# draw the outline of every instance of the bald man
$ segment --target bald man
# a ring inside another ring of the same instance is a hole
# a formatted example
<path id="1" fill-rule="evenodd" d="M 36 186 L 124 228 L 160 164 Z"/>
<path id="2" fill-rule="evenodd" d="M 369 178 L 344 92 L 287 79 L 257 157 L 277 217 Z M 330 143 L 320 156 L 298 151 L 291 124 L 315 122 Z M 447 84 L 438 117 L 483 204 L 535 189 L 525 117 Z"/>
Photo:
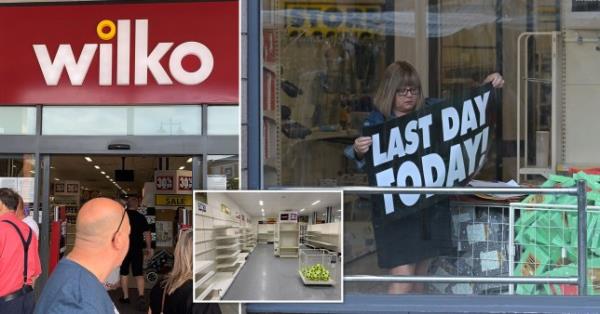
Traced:
<path id="1" fill-rule="evenodd" d="M 85 203 L 81 208 L 77 216 L 75 245 L 71 253 L 60 261 L 46 284 L 35 309 L 35 313 L 118 313 L 103 285 L 110 273 L 121 264 L 128 250 L 130 227 L 129 220 L 122 205 L 112 200 L 105 198 L 95 198 Z"/>

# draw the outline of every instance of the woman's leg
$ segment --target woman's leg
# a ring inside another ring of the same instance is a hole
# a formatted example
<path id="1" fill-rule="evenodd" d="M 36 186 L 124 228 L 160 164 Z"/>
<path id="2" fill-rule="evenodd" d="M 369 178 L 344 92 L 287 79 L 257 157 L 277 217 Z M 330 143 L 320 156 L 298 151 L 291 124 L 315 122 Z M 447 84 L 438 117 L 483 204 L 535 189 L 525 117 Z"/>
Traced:
<path id="1" fill-rule="evenodd" d="M 432 260 L 433 259 L 429 258 L 418 262 L 416 265 L 416 269 L 415 272 L 417 276 L 427 276 L 428 274 L 428 270 Z M 413 292 L 418 293 L 424 293 L 425 291 L 425 287 L 424 283 L 416 283 L 413 288 Z"/>
<path id="2" fill-rule="evenodd" d="M 388 294 L 405 294 L 413 292 L 414 283 L 391 283 L 388 288 Z M 416 264 L 407 264 L 405 265 L 397 266 L 391 269 L 390 272 L 391 275 L 414 275 L 416 268 Z"/>

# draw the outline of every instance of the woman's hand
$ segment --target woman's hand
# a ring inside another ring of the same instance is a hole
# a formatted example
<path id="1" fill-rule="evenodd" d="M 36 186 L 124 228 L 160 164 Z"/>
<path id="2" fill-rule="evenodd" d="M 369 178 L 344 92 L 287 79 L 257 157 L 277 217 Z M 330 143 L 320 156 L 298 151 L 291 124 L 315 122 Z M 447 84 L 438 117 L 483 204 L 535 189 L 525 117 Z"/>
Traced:
<path id="1" fill-rule="evenodd" d="M 484 84 L 491 82 L 493 87 L 496 88 L 502 88 L 504 84 L 503 76 L 496 72 L 491 74 L 486 77 L 483 83 Z"/>
<path id="2" fill-rule="evenodd" d="M 354 141 L 353 148 L 358 159 L 362 159 L 364 155 L 369 149 L 372 143 L 372 141 L 371 137 L 367 136 L 361 136 L 363 137 L 359 137 Z"/>

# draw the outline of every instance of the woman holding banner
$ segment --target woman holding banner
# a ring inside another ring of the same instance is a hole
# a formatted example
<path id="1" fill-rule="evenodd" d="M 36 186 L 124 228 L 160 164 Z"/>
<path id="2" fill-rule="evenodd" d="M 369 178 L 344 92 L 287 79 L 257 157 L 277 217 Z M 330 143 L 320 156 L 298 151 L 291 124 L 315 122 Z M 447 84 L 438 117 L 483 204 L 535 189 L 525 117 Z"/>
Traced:
<path id="1" fill-rule="evenodd" d="M 390 269 L 390 275 L 426 275 L 432 258 L 436 256 L 447 255 L 454 251 L 451 239 L 451 219 L 448 202 L 440 202 L 392 222 L 381 219 L 381 211 L 373 210 L 373 224 L 376 242 L 379 267 Z M 371 126 L 381 124 L 388 120 L 400 117 L 420 109 L 440 103 L 441 99 L 423 98 L 420 78 L 414 67 L 410 63 L 403 61 L 398 61 L 387 67 L 382 81 L 378 88 L 374 97 L 375 110 L 364 121 L 363 126 Z M 344 153 L 347 158 L 355 161 L 358 169 L 364 168 L 364 157 L 373 143 L 370 136 L 361 136 L 356 139 L 353 145 L 347 147 Z M 391 294 L 398 294 L 424 291 L 424 284 L 405 283 L 392 283 L 387 290 Z M 494 73 L 487 76 L 483 83 L 491 83 L 494 88 L 501 88 L 505 82 L 499 73 Z"/>

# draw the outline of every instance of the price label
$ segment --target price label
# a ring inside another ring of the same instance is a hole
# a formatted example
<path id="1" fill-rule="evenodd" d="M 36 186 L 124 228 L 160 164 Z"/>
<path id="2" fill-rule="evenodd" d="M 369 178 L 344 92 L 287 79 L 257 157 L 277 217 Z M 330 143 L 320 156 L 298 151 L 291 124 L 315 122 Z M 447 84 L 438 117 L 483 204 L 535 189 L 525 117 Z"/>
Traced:
<path id="1" fill-rule="evenodd" d="M 173 177 L 171 176 L 157 176 L 156 179 L 156 189 L 159 190 L 173 190 Z"/>
<path id="2" fill-rule="evenodd" d="M 192 190 L 192 177 L 188 176 L 180 176 L 179 179 L 179 190 Z"/>

